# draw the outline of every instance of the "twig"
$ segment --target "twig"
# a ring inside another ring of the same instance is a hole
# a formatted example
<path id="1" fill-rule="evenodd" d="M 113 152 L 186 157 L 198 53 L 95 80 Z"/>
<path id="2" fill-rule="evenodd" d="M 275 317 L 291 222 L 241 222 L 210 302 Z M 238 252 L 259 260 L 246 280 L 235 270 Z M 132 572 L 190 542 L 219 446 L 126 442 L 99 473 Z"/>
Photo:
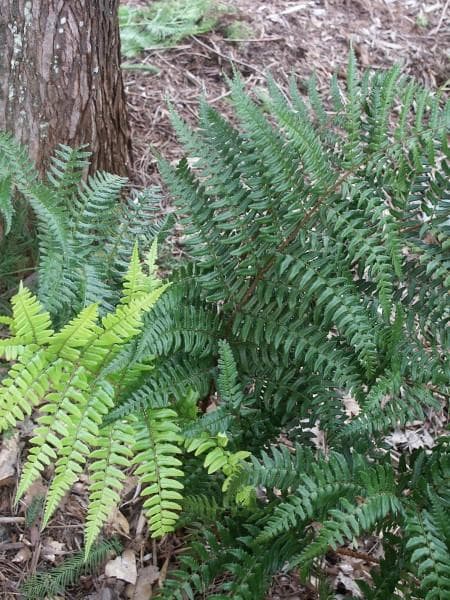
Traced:
<path id="1" fill-rule="evenodd" d="M 208 103 L 211 104 L 216 102 L 222 99 L 231 95 L 232 91 L 230 90 L 227 91 L 212 99 L 208 99 Z"/>
<path id="2" fill-rule="evenodd" d="M 0 524 L 1 524 L 23 523 L 25 521 L 25 517 L 18 517 L 10 516 L 8 517 L 0 517 Z"/>
<path id="3" fill-rule="evenodd" d="M 449 4 L 450 0 L 446 0 L 446 2 L 443 8 L 438 24 L 430 33 L 430 35 L 436 35 L 439 31 L 441 27 L 445 17 Z"/>
<path id="4" fill-rule="evenodd" d="M 231 63 L 236 63 L 246 67 L 258 73 L 263 76 L 265 76 L 264 72 L 259 69 L 251 64 L 241 60 L 228 55 L 223 54 L 223 53 L 215 48 L 210 46 L 195 36 L 191 37 L 200 45 L 211 52 L 212 52 L 221 57 L 225 60 L 229 61 Z"/>
<path id="5" fill-rule="evenodd" d="M 284 38 L 280 36 L 278 37 L 273 37 L 251 38 L 226 38 L 227 43 L 228 42 L 239 42 L 244 43 L 248 42 L 255 43 L 262 43 L 274 41 L 279 41 L 284 39 Z"/>
<path id="6" fill-rule="evenodd" d="M 0 552 L 7 551 L 15 550 L 19 550 L 27 546 L 22 542 L 8 542 L 6 543 L 1 543 L 0 546 Z"/>
<path id="7" fill-rule="evenodd" d="M 335 550 L 335 553 L 339 555 L 348 556 L 366 561 L 375 564 L 379 564 L 379 560 L 370 556 L 366 553 L 358 551 L 354 551 L 350 549 L 346 548 L 340 548 Z"/>
<path id="8" fill-rule="evenodd" d="M 157 567 L 158 566 L 157 547 L 156 540 L 154 537 L 152 540 L 152 564 Z"/>

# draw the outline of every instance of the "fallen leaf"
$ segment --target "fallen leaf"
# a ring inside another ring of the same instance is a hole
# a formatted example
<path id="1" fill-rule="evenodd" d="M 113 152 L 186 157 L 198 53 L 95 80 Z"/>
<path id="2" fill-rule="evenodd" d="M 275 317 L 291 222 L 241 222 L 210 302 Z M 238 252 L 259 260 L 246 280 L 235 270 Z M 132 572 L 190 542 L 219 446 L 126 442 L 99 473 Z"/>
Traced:
<path id="1" fill-rule="evenodd" d="M 128 521 L 124 515 L 116 508 L 111 512 L 111 513 L 107 520 L 106 526 L 111 533 L 119 533 L 123 535 L 128 536 L 130 532 L 130 526 Z"/>
<path id="2" fill-rule="evenodd" d="M 350 418 L 359 415 L 361 410 L 359 405 L 355 398 L 351 394 L 347 394 L 342 397 L 343 406 L 344 404 L 345 414 Z"/>
<path id="3" fill-rule="evenodd" d="M 152 596 L 152 586 L 159 578 L 160 573 L 158 567 L 151 565 L 147 566 L 147 567 L 140 569 L 137 580 L 134 592 L 132 598 L 134 600 L 149 600 Z"/>
<path id="4" fill-rule="evenodd" d="M 16 475 L 16 466 L 19 454 L 19 435 L 15 435 L 4 440 L 0 452 L 0 485 L 7 480 Z"/>
<path id="5" fill-rule="evenodd" d="M 42 550 L 42 554 L 43 558 L 50 562 L 55 562 L 57 556 L 63 554 L 65 546 L 65 544 L 56 540 L 49 538 L 47 538 L 44 543 Z"/>
<path id="6" fill-rule="evenodd" d="M 354 598 L 363 598 L 361 590 L 357 584 L 354 579 L 354 575 L 351 571 L 347 573 L 341 571 L 336 578 L 336 582 L 340 583 L 344 586 L 347 591 L 351 592 Z"/>
<path id="7" fill-rule="evenodd" d="M 105 573 L 106 577 L 114 577 L 135 585 L 137 578 L 137 572 L 135 555 L 132 550 L 125 550 L 122 555 L 108 562 L 105 567 Z"/>
<path id="8" fill-rule="evenodd" d="M 18 563 L 25 562 L 31 557 L 31 552 L 29 548 L 25 546 L 23 548 L 18 551 L 16 555 L 12 558 L 12 562 Z"/>
<path id="9" fill-rule="evenodd" d="M 326 455 L 328 454 L 325 433 L 324 431 L 320 429 L 320 425 L 319 422 L 316 422 L 315 426 L 311 428 L 305 428 L 304 431 L 309 432 L 313 434 L 311 442 L 312 441 L 317 449 L 321 450 Z"/>

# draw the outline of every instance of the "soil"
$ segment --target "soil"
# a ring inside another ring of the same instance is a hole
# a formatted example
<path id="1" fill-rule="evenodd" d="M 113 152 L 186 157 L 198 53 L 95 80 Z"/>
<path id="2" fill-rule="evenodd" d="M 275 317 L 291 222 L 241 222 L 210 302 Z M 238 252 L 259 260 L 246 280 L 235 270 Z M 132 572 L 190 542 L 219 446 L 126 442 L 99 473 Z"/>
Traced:
<path id="1" fill-rule="evenodd" d="M 315 72 L 320 90 L 327 90 L 331 75 L 335 73 L 344 79 L 349 48 L 353 46 L 361 68 L 381 69 L 398 63 L 403 70 L 434 90 L 440 87 L 449 89 L 450 65 L 450 35 L 448 2 L 409 0 L 220 0 L 230 12 L 224 14 L 215 30 L 206 35 L 183 40 L 176 48 L 143 54 L 135 61 L 156 67 L 157 74 L 125 70 L 125 79 L 132 130 L 134 154 L 134 178 L 136 183 L 143 186 L 159 182 L 156 165 L 158 154 L 172 160 L 179 158 L 181 151 L 169 122 L 168 101 L 188 122 L 195 123 L 199 99 L 203 96 L 221 112 L 229 114 L 227 77 L 237 70 L 249 91 L 264 88 L 267 74 L 271 73 L 280 85 L 285 86 L 292 73 L 301 81 L 306 81 Z M 134 0 L 132 4 L 146 4 L 141 1 Z"/>
<path id="2" fill-rule="evenodd" d="M 237 69 L 249 90 L 255 92 L 265 87 L 266 74 L 271 73 L 283 87 L 292 73 L 304 82 L 315 72 L 320 89 L 326 89 L 332 73 L 344 78 L 349 46 L 353 45 L 361 67 L 383 68 L 399 63 L 404 71 L 434 89 L 440 88 L 446 93 L 450 89 L 449 76 L 450 48 L 449 1 L 389 0 L 228 0 L 227 7 L 214 31 L 198 37 L 183 40 L 175 48 L 144 53 L 133 62 L 156 67 L 157 73 L 129 70 L 124 71 L 133 140 L 134 162 L 134 185 L 143 187 L 160 183 L 156 166 L 158 154 L 174 162 L 182 154 L 169 123 L 168 101 L 189 122 L 195 124 L 199 98 L 203 96 L 225 114 L 231 114 L 226 79 Z M 39 523 L 25 525 L 24 516 L 32 497 L 42 495 L 45 491 L 39 483 L 18 508 L 14 507 L 14 496 L 17 479 L 13 468 L 10 476 L 0 481 L 0 553 L 0 598 L 7 600 L 19 597 L 18 588 L 26 576 L 38 569 L 48 569 L 82 547 L 82 533 L 87 501 L 85 480 L 78 482 L 45 532 L 39 532 Z M 138 575 L 150 566 L 159 566 L 161 579 L 182 547 L 182 541 L 173 535 L 157 545 L 148 540 L 134 479 L 130 475 L 120 511 L 116 513 L 108 526 L 108 533 L 117 535 L 136 560 Z M 353 579 L 367 576 L 369 569 L 379 559 L 380 543 L 375 539 L 366 541 L 364 547 L 344 556 L 332 555 L 326 563 L 337 598 L 351 597 Z M 125 581 L 106 576 L 103 567 L 97 576 L 83 575 L 78 585 L 60 597 L 65 599 L 108 600 L 131 598 L 141 600 Z M 269 599 L 311 600 L 318 597 L 313 589 L 303 588 L 295 574 L 281 574 L 275 578 Z M 10 444 L 10 462 L 17 469 L 31 433 L 30 424 L 25 423 L 21 433 Z M 165 199 L 161 210 L 172 210 Z M 146 4 L 142 1 L 132 0 L 133 4 Z"/>

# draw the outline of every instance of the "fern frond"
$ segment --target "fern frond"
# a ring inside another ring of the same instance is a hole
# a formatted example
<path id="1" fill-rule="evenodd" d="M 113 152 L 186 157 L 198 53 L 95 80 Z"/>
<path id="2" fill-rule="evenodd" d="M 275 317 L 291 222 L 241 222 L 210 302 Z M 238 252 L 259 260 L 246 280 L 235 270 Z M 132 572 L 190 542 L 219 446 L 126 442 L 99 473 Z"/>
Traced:
<path id="1" fill-rule="evenodd" d="M 406 521 L 406 531 L 409 537 L 405 547 L 412 553 L 410 558 L 412 566 L 420 581 L 420 586 L 426 600 L 436 599 L 441 600 L 447 597 L 450 592 L 450 555 L 449 550 L 438 529 L 431 514 L 424 510 L 417 514 L 408 514 Z"/>
<path id="2" fill-rule="evenodd" d="M 184 486 L 178 479 L 184 475 L 180 468 L 182 463 L 176 456 L 182 452 L 178 445 L 180 441 L 179 430 L 175 420 L 177 416 L 173 410 L 164 409 L 147 409 L 144 413 L 143 418 L 134 424 L 136 434 L 134 451 L 135 455 L 134 461 L 137 465 L 136 474 L 140 476 L 143 486 L 141 493 L 145 500 L 143 506 L 148 518 L 150 531 L 153 537 L 159 537 L 173 530 L 178 517 L 177 513 L 181 510 L 180 502 L 182 498 L 180 491 Z"/>
<path id="3" fill-rule="evenodd" d="M 60 204 L 65 204 L 72 212 L 74 218 L 76 214 L 76 205 L 73 201 L 78 191 L 78 188 L 89 166 L 89 158 L 91 153 L 86 150 L 87 146 L 82 146 L 78 148 L 73 148 L 61 144 L 55 151 L 54 155 L 51 158 L 50 165 L 47 171 L 47 179 L 57 194 Z"/>
<path id="4" fill-rule="evenodd" d="M 38 572 L 26 580 L 22 586 L 21 590 L 27 600 L 39 600 L 45 597 L 53 597 L 64 592 L 65 588 L 76 583 L 81 575 L 91 573 L 97 570 L 101 563 L 103 563 L 108 556 L 120 553 L 122 547 L 119 541 L 115 539 L 100 541 L 91 551 L 89 556 L 85 556 L 85 552 L 81 551 L 75 554 L 56 567 L 48 571 Z"/>
<path id="5" fill-rule="evenodd" d="M 10 326 L 11 331 L 17 342 L 24 345 L 35 344 L 41 346 L 47 344 L 53 333 L 50 316 L 43 308 L 36 297 L 26 288 L 21 283 L 18 293 L 12 298 L 13 316 Z"/>
<path id="6" fill-rule="evenodd" d="M 89 466 L 90 477 L 89 496 L 89 506 L 86 520 L 85 541 L 85 547 L 86 557 L 90 553 L 92 546 L 105 522 L 113 509 L 120 501 L 120 493 L 125 477 L 124 468 L 128 467 L 132 453 L 131 449 L 134 441 L 134 431 L 130 424 L 117 422 L 112 425 L 101 429 L 94 443 L 94 450 L 89 454 L 92 461 Z"/>
<path id="7" fill-rule="evenodd" d="M 128 6 L 121 6 L 119 12 L 121 31 L 121 42 L 124 55 L 130 57 L 134 56 L 144 49 L 162 47 L 177 43 L 182 38 L 203 33 L 213 28 L 217 18 L 216 14 L 217 8 L 211 0 L 196 0 L 192 2 L 185 0 L 169 0 L 164 2 L 158 1 L 144 9 L 140 9 Z"/>
<path id="8" fill-rule="evenodd" d="M 237 380 L 238 376 L 237 367 L 231 347 L 224 339 L 219 342 L 219 362 L 218 360 L 219 373 L 217 379 L 218 390 L 222 401 L 228 405 L 233 410 L 238 410 L 244 398 L 239 384 Z"/>
<path id="9" fill-rule="evenodd" d="M 15 212 L 12 200 L 12 182 L 10 176 L 2 176 L 0 171 L 0 216 L 1 214 L 5 223 L 5 236 L 11 231 L 12 221 Z"/>
<path id="10" fill-rule="evenodd" d="M 333 550 L 344 544 L 345 540 L 351 540 L 365 532 L 370 531 L 390 514 L 395 515 L 402 511 L 399 500 L 394 494 L 382 493 L 370 497 L 355 505 L 344 498 L 340 500 L 341 508 L 337 509 L 331 509 L 329 513 L 332 519 L 325 521 L 316 540 L 310 544 L 292 564 L 301 564 L 305 570 L 313 559 L 325 553 L 330 546 Z"/>
<path id="11" fill-rule="evenodd" d="M 56 361 L 53 366 L 48 376 L 48 388 L 55 390 L 50 397 L 48 402 L 41 410 L 43 414 L 38 419 L 38 425 L 31 440 L 32 446 L 29 453 L 27 461 L 23 469 L 16 494 L 16 501 L 23 496 L 26 491 L 46 467 L 54 463 L 62 449 L 62 440 L 68 433 L 73 424 L 70 418 L 71 412 L 76 420 L 76 406 L 79 401 L 83 402 L 88 378 L 86 371 L 83 367 L 70 368 L 62 361 Z"/>
<path id="12" fill-rule="evenodd" d="M 301 482 L 293 495 L 287 497 L 286 501 L 276 506 L 273 514 L 258 537 L 256 541 L 266 541 L 280 534 L 288 531 L 292 528 L 296 528 L 301 523 L 323 513 L 327 506 L 345 498 L 353 500 L 363 491 L 361 484 L 352 480 L 352 475 L 348 464 L 338 455 L 333 455 L 328 462 L 322 461 L 310 469 L 310 475 L 304 474 L 298 476 Z"/>
<path id="13" fill-rule="evenodd" d="M 65 424 L 66 428 L 59 450 L 59 456 L 55 465 L 55 473 L 47 493 L 42 523 L 42 527 L 45 527 L 65 494 L 78 479 L 92 448 L 99 436 L 99 423 L 103 417 L 113 405 L 114 390 L 112 386 L 105 381 L 97 385 L 91 390 L 87 389 L 83 390 L 84 394 L 76 406 L 72 406 Z"/>
<path id="14" fill-rule="evenodd" d="M 11 367 L 7 377 L 1 381 L 0 392 L 0 431 L 3 431 L 11 426 L 15 426 L 16 422 L 24 419 L 26 415 L 30 415 L 33 407 L 39 404 L 48 392 L 51 386 L 50 379 L 58 365 L 49 366 L 45 357 L 45 350 L 38 350 L 37 346 L 30 345 L 26 350 L 20 353 L 18 362 Z"/>

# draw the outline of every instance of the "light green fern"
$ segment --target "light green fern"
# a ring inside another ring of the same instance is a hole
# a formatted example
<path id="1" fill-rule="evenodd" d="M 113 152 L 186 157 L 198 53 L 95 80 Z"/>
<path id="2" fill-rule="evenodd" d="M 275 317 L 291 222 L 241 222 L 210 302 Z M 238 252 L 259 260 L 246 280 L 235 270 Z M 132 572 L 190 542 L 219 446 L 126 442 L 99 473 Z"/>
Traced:
<path id="1" fill-rule="evenodd" d="M 111 425 L 103 425 L 103 420 L 114 407 L 118 396 L 134 389 L 150 365 L 127 361 L 121 369 L 109 369 L 142 330 L 144 314 L 148 313 L 168 287 L 157 280 L 154 273 L 155 251 L 150 255 L 149 274 L 144 274 L 136 245 L 124 280 L 122 299 L 113 311 L 100 318 L 98 304 L 89 305 L 58 332 L 53 331 L 49 314 L 30 291 L 22 286 L 12 301 L 13 316 L 1 320 L 10 328 L 11 337 L 1 341 L 3 352 L 17 359 L 0 385 L 0 429 L 5 430 L 32 413 L 35 407 L 39 407 L 39 414 L 31 442 L 31 446 L 18 486 L 16 500 L 20 499 L 46 467 L 51 467 L 53 472 L 46 497 L 42 525 L 46 526 L 64 495 L 78 479 L 88 463 L 90 473 L 89 504 L 86 528 L 86 550 L 88 554 L 110 512 L 119 501 L 124 478 L 124 470 L 133 458 L 133 447 L 139 466 L 136 471 L 142 478 L 150 520 L 150 529 L 154 535 L 161 535 L 173 528 L 178 507 L 172 503 L 173 497 L 182 498 L 175 490 L 183 486 L 173 479 L 173 465 L 178 465 L 175 426 L 168 418 L 176 419 L 176 412 L 147 412 L 144 422 L 153 445 L 151 453 L 143 452 L 142 442 L 134 444 L 136 421 L 118 421 Z M 155 486 L 147 485 L 150 480 L 157 482 Z"/>

